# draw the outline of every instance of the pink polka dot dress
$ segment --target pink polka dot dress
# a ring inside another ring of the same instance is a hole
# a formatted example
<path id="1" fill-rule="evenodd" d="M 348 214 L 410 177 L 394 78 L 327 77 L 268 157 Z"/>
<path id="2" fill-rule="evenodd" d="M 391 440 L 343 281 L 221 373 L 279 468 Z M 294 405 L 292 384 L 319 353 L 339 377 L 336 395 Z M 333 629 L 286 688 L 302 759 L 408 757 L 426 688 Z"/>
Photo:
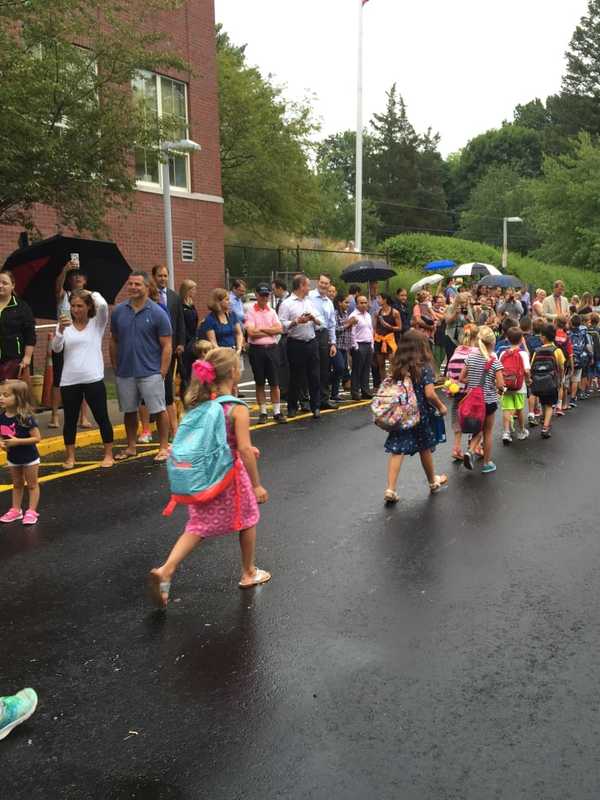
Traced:
<path id="1" fill-rule="evenodd" d="M 184 532 L 204 538 L 219 536 L 253 527 L 259 521 L 260 513 L 250 478 L 244 465 L 240 460 L 237 478 L 215 499 L 207 503 L 188 505 L 188 521 Z M 225 415 L 228 442 L 234 455 L 238 453 L 232 417 L 228 414 L 231 404 L 224 404 L 222 408 Z"/>

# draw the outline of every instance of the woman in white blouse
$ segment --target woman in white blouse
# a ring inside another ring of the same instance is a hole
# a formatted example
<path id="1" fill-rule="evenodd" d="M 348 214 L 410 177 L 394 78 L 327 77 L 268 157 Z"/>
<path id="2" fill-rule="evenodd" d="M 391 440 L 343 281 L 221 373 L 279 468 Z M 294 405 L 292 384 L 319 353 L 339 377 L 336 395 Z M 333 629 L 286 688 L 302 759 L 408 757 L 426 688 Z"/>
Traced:
<path id="1" fill-rule="evenodd" d="M 63 436 L 66 450 L 65 469 L 73 469 L 75 462 L 75 444 L 78 415 L 84 398 L 89 406 L 99 427 L 104 445 L 104 457 L 101 467 L 112 467 L 114 463 L 112 451 L 113 443 L 113 430 L 108 413 L 106 390 L 104 382 L 104 362 L 102 350 L 103 335 L 108 321 L 108 305 L 99 293 L 84 290 L 74 290 L 70 298 L 71 319 L 61 315 L 52 344 L 54 352 L 63 352 L 64 362 L 60 384 L 64 413 Z"/>

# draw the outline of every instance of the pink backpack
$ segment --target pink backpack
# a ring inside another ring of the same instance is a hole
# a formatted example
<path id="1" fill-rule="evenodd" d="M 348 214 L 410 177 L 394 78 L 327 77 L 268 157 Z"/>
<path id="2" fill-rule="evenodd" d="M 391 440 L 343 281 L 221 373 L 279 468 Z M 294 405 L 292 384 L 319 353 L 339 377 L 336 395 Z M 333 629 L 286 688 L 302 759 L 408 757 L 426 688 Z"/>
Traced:
<path id="1" fill-rule="evenodd" d="M 408 377 L 401 381 L 395 381 L 389 376 L 382 383 L 371 405 L 374 424 L 387 432 L 405 430 L 415 427 L 420 421 L 420 415 L 418 403 L 412 380 Z"/>
<path id="2" fill-rule="evenodd" d="M 484 392 L 483 388 L 486 377 L 494 361 L 494 357 L 491 357 L 485 365 L 480 385 L 470 388 L 458 407 L 458 419 L 462 433 L 474 435 L 480 433 L 483 427 L 486 415 L 486 406 Z"/>

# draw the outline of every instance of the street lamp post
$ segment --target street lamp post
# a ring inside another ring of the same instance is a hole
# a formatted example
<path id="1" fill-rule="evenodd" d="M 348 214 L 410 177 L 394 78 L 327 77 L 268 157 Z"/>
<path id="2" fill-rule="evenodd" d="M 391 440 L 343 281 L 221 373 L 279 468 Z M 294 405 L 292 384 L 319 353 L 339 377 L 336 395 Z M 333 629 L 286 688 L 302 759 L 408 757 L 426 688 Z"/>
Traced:
<path id="1" fill-rule="evenodd" d="M 174 290 L 175 286 L 173 249 L 172 220 L 171 197 L 169 162 L 169 153 L 174 151 L 185 153 L 189 153 L 201 150 L 201 146 L 188 138 L 173 142 L 164 142 L 160 145 L 160 149 L 164 156 L 162 164 L 163 206 L 166 256 L 166 264 L 168 271 L 168 287 Z"/>
<path id="2" fill-rule="evenodd" d="M 508 263 L 508 223 L 521 223 L 523 222 L 522 218 L 518 217 L 505 217 L 503 220 L 503 240 L 502 263 L 502 269 L 506 271 Z"/>

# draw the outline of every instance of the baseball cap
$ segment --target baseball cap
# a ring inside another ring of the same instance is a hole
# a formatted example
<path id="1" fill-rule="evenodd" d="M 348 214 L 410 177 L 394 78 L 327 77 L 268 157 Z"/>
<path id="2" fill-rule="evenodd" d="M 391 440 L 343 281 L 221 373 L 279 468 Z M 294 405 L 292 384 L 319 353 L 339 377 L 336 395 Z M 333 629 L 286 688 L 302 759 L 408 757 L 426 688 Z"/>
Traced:
<path id="1" fill-rule="evenodd" d="M 265 283 L 262 283 L 257 285 L 256 290 L 255 290 L 257 295 L 269 295 L 271 292 L 269 285 Z"/>

